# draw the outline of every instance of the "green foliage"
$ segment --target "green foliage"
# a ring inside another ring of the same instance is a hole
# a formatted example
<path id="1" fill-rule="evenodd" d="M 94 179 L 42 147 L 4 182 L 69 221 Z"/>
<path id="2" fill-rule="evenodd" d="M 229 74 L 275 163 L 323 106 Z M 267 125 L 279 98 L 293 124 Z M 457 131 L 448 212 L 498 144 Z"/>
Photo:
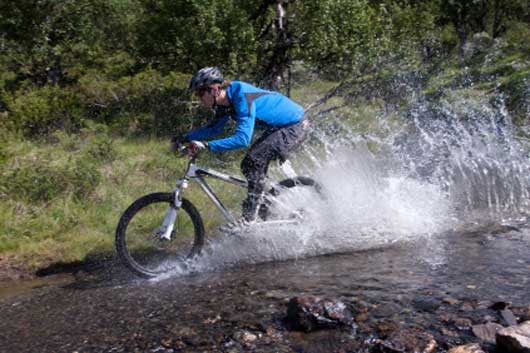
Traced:
<path id="1" fill-rule="evenodd" d="M 96 164 L 92 160 L 79 158 L 72 158 L 68 159 L 66 164 L 62 165 L 56 165 L 48 156 L 43 158 L 33 159 L 19 160 L 18 165 L 14 166 L 5 172 L 0 176 L 0 189 L 2 193 L 13 199 L 33 202 L 48 201 L 52 200 L 65 192 L 73 194 L 76 198 L 83 198 L 90 194 L 100 181 L 101 177 Z"/>
<path id="2" fill-rule="evenodd" d="M 158 1 L 144 1 L 145 17 L 139 26 L 140 33 L 137 45 L 144 61 L 159 66 L 163 69 L 178 67 L 182 71 L 191 72 L 203 66 L 221 65 L 226 71 L 241 72 L 250 68 L 256 63 L 256 35 L 246 7 L 258 2 L 252 2 L 225 0 L 218 1 L 190 0 L 162 0 Z"/>
<path id="3" fill-rule="evenodd" d="M 530 41 L 527 39 L 530 38 L 530 24 L 516 21 L 513 21 L 509 23 L 508 22 L 506 31 L 502 37 L 508 44 L 511 50 L 525 52 L 530 57 Z"/>
<path id="4" fill-rule="evenodd" d="M 0 193 L 9 199 L 30 202 L 49 202 L 60 196 L 69 195 L 77 199 L 83 199 L 90 196 L 100 182 L 102 177 L 100 169 L 102 164 L 114 160 L 116 153 L 111 139 L 107 132 L 108 127 L 95 124 L 89 124 L 89 126 L 81 130 L 81 135 L 70 135 L 62 132 L 55 133 L 56 147 L 54 145 L 31 148 L 25 154 L 21 151 L 13 153 L 6 143 L 1 145 L 4 156 L 4 166 L 3 171 L 0 175 Z"/>
<path id="5" fill-rule="evenodd" d="M 110 51 L 126 47 L 130 43 L 131 17 L 137 10 L 135 1 L 77 0 L 43 0 L 39 1 L 27 0 L 5 1 L 0 3 L 0 39 L 8 68 L 18 74 L 17 80 L 21 83 L 28 80 L 38 85 L 50 83 L 67 83 L 71 81 L 69 70 L 71 66 L 79 67 L 79 62 L 88 67 L 93 66 Z"/>
<path id="6" fill-rule="evenodd" d="M 134 135 L 168 135 L 176 130 L 181 132 L 190 129 L 191 106 L 188 100 L 190 95 L 186 90 L 189 76 L 172 72 L 164 76 L 157 71 L 150 68 L 135 75 L 122 77 L 117 80 L 110 79 L 98 74 L 87 74 L 81 78 L 79 84 L 81 100 L 86 112 L 87 117 L 95 121 L 109 125 L 115 130 L 124 133 Z"/>
<path id="7" fill-rule="evenodd" d="M 374 9 L 368 5 L 368 1 L 364 0 L 349 1 L 339 0 L 331 1 L 306 1 L 296 3 L 297 20 L 294 24 L 300 44 L 300 48 L 298 52 L 298 57 L 307 59 L 320 70 L 326 73 L 338 76 L 370 62 L 376 53 L 372 50 L 376 47 L 377 34 L 381 32 L 381 27 L 376 18 Z"/>
<path id="8" fill-rule="evenodd" d="M 64 89 L 57 86 L 32 87 L 31 89 L 16 92 L 12 95 L 6 95 L 5 97 L 8 113 L 4 113 L 3 125 L 10 127 L 28 137 L 37 137 L 48 133 L 60 128 L 69 131 L 75 130 L 79 125 L 82 118 L 77 94 L 71 90 Z"/>

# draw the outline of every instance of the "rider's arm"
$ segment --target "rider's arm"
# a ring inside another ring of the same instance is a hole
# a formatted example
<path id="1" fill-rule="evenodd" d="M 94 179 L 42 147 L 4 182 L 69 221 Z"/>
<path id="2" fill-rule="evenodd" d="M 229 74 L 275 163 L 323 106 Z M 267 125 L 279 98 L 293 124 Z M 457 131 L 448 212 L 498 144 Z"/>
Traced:
<path id="1" fill-rule="evenodd" d="M 209 147 L 212 152 L 219 152 L 233 150 L 247 147 L 251 142 L 254 131 L 256 119 L 256 109 L 255 104 L 251 101 L 249 102 L 245 93 L 246 91 L 242 85 L 234 83 L 227 89 L 227 94 L 232 104 L 234 111 L 233 116 L 236 121 L 237 126 L 234 134 L 228 137 L 209 141 Z"/>
<path id="2" fill-rule="evenodd" d="M 226 124 L 229 119 L 228 115 L 217 119 L 212 123 L 200 128 L 195 129 L 191 131 L 185 135 L 185 140 L 189 142 L 193 140 L 205 140 L 216 136 L 220 134 L 223 130 Z"/>
<path id="3" fill-rule="evenodd" d="M 231 136 L 221 139 L 209 141 L 209 147 L 212 152 L 219 152 L 233 150 L 242 148 L 246 147 L 250 144 L 253 134 L 255 122 L 255 116 L 249 116 L 237 117 L 237 127 L 235 133 Z"/>

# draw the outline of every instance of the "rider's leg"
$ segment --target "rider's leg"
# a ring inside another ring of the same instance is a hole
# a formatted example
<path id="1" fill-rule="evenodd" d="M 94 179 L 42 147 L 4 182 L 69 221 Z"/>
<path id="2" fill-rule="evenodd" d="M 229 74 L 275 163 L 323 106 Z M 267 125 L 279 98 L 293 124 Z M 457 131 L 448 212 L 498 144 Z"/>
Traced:
<path id="1" fill-rule="evenodd" d="M 242 216 L 247 221 L 252 221 L 256 219 L 258 207 L 262 200 L 264 191 L 265 182 L 265 178 L 268 168 L 269 163 L 274 158 L 268 153 L 252 153 L 252 148 L 243 160 L 241 166 L 242 171 L 248 182 L 247 197 L 242 203 Z"/>
<path id="2" fill-rule="evenodd" d="M 286 160 L 289 153 L 305 139 L 306 133 L 305 125 L 301 122 L 296 124 L 277 129 L 271 130 L 263 134 L 250 148 L 242 162 L 241 169 L 248 181 L 248 194 L 242 205 L 243 213 L 243 218 L 248 221 L 252 221 L 256 218 L 258 209 L 263 197 L 265 183 L 265 179 L 269 165 L 272 160 L 280 159 L 282 162 Z"/>

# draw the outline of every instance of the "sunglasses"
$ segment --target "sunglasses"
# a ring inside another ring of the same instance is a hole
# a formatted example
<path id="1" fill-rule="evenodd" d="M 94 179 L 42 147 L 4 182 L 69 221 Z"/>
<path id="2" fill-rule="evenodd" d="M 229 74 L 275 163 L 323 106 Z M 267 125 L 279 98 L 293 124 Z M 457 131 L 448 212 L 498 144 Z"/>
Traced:
<path id="1" fill-rule="evenodd" d="M 203 87 L 196 91 L 196 95 L 200 98 L 204 96 L 204 94 L 208 92 L 209 93 L 211 89 L 210 87 Z"/>

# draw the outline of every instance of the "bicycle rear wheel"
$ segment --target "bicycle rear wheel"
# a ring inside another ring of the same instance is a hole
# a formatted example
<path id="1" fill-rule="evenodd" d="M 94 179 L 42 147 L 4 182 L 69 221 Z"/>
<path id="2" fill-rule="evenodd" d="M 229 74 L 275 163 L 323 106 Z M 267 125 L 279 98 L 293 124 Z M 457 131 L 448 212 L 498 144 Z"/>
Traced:
<path id="1" fill-rule="evenodd" d="M 116 249 L 121 260 L 132 272 L 143 277 L 154 277 L 177 267 L 181 261 L 199 254 L 204 244 L 205 231 L 201 217 L 194 205 L 184 198 L 177 214 L 171 239 L 167 240 L 160 236 L 159 231 L 169 206 L 174 208 L 174 193 L 153 193 L 139 198 L 128 207 L 120 219 L 116 232 Z"/>

